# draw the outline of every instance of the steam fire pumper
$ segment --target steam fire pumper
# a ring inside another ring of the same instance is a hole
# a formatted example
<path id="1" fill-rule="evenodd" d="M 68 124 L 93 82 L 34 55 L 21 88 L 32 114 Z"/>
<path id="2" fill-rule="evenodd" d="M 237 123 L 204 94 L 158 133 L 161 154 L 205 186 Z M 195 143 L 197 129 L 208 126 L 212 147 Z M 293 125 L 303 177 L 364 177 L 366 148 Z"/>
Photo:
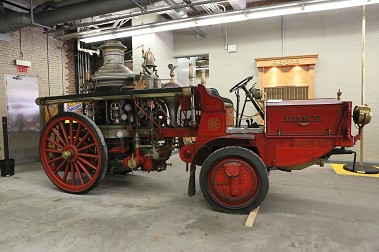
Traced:
<path id="1" fill-rule="evenodd" d="M 301 169 L 314 164 L 322 164 L 331 154 L 347 154 L 353 152 L 344 148 L 354 146 L 360 137 L 359 133 L 353 137 L 351 129 L 352 119 L 360 129 L 371 120 L 371 109 L 366 106 L 357 106 L 353 111 L 351 102 L 334 99 L 295 100 L 289 101 L 264 101 L 259 89 L 246 87 L 252 77 L 248 77 L 231 88 L 230 93 L 240 89 L 244 91 L 248 100 L 253 103 L 263 123 L 251 123 L 246 127 L 241 127 L 238 120 L 234 126 L 233 105 L 231 101 L 221 97 L 216 90 L 202 85 L 182 87 L 173 80 L 159 88 L 157 84 L 157 78 L 154 64 L 145 64 L 145 72 L 137 76 L 123 64 L 123 53 L 126 48 L 119 42 L 114 41 L 105 43 L 101 48 L 105 64 L 92 77 L 91 82 L 95 89 L 84 94 L 37 98 L 36 103 L 41 106 L 71 102 L 81 102 L 84 107 L 84 115 L 72 112 L 60 112 L 49 120 L 41 135 L 40 144 L 40 156 L 43 167 L 50 180 L 59 188 L 70 193 L 84 193 L 96 188 L 106 173 L 127 173 L 134 170 L 139 170 L 148 172 L 165 170 L 172 151 L 178 147 L 181 160 L 190 165 L 190 175 L 188 193 L 191 196 L 195 194 L 195 174 L 196 166 L 201 166 L 199 179 L 202 193 L 205 199 L 218 211 L 233 213 L 246 213 L 260 205 L 265 198 L 269 188 L 268 172 L 273 169 L 288 171 Z M 144 89 L 136 89 L 136 83 L 143 84 Z"/>

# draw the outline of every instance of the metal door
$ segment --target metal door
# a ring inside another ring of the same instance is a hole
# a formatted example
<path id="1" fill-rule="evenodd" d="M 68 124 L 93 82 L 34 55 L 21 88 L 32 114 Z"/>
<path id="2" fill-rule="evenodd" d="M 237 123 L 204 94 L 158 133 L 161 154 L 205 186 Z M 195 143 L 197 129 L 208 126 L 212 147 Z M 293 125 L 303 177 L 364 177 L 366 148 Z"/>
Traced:
<path id="1" fill-rule="evenodd" d="M 13 75 L 5 75 L 7 99 L 7 112 L 9 128 L 9 139 L 10 157 L 14 159 L 16 164 L 24 163 L 39 160 L 39 138 L 40 124 L 39 107 L 34 103 L 39 94 L 38 89 L 38 78 L 34 77 L 30 77 Z"/>

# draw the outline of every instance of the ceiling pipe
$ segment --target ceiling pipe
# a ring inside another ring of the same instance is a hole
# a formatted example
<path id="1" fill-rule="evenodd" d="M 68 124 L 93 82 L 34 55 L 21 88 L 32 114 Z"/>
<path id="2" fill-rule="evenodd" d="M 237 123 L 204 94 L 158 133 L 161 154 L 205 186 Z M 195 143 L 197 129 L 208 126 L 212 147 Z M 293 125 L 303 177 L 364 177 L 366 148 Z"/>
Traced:
<path id="1" fill-rule="evenodd" d="M 193 8 L 194 8 L 194 6 L 212 3 L 217 3 L 221 1 L 219 0 L 201 0 L 196 2 L 186 3 L 186 1 L 191 1 L 189 0 L 184 0 L 186 4 L 180 5 L 177 7 L 168 6 L 162 7 L 156 7 L 150 8 L 144 11 L 144 15 L 161 13 L 165 13 L 169 11 L 186 7 Z M 100 24 L 104 22 L 104 20 L 97 20 L 99 21 L 95 21 L 83 22 L 74 24 L 67 27 L 59 28 L 51 32 L 61 31 L 72 30 L 77 30 L 77 28 L 87 26 Z M 107 18 L 106 20 L 107 22 L 120 20 L 121 19 L 129 19 L 134 17 L 141 16 L 141 12 L 134 11 L 123 15 L 111 18 Z"/>
<path id="2" fill-rule="evenodd" d="M 24 10 L 25 11 L 29 11 L 29 8 L 17 3 L 5 0 L 1 0 L 2 3 L 9 5 L 12 7 L 14 7 L 18 9 Z M 13 8 L 12 10 L 14 10 Z"/>
<path id="3" fill-rule="evenodd" d="M 174 9 L 181 18 L 186 18 L 188 17 L 187 10 L 185 8 L 181 8 L 179 9 Z M 192 27 L 191 29 L 199 36 L 203 38 L 207 35 L 206 34 L 201 28 L 197 27 Z M 172 7 L 177 7 L 180 5 L 177 3 L 173 0 L 164 0 L 166 3 Z"/>
<path id="4" fill-rule="evenodd" d="M 31 25 L 31 19 L 29 13 L 23 13 L 5 12 L 4 14 L 0 16 L 0 33 L 6 33 L 16 31 L 27 25 Z"/>
<path id="5" fill-rule="evenodd" d="M 2 16 L 5 12 L 5 10 L 3 2 L 0 2 L 0 14 L 2 14 Z"/>
<path id="6" fill-rule="evenodd" d="M 245 9 L 246 7 L 246 0 L 228 0 L 228 1 L 234 10 Z M 257 2 L 256 0 L 255 2 Z"/>
<path id="7" fill-rule="evenodd" d="M 135 8 L 136 6 L 133 2 L 129 1 L 121 0 L 109 0 L 105 1 L 103 0 L 93 0 L 88 2 L 71 6 L 54 11 L 50 11 L 44 12 L 38 15 L 39 20 L 45 25 L 49 25 L 82 19 L 90 17 L 97 16 L 129 9 Z M 139 0 L 138 3 L 143 6 L 149 5 L 159 1 L 160 0 Z"/>
<path id="8" fill-rule="evenodd" d="M 53 1 L 49 1 L 42 3 L 44 4 L 39 5 L 33 9 L 33 14 L 36 15 L 40 13 L 49 9 L 58 9 L 81 3 L 91 1 L 89 0 L 67 0 L 58 2 Z"/>
<path id="9" fill-rule="evenodd" d="M 201 13 L 192 5 L 189 4 L 191 4 L 191 0 L 184 0 L 182 1 L 188 5 L 191 5 L 188 7 L 191 9 L 196 13 L 200 15 Z"/>
<path id="10" fill-rule="evenodd" d="M 129 9 L 136 7 L 134 3 L 130 1 L 120 0 L 109 0 L 105 1 L 101 0 L 92 0 L 58 9 L 56 10 L 42 12 L 34 16 L 34 22 L 37 24 L 47 26 L 73 21 L 86 18 Z M 6 12 L 5 14 L 0 16 L 0 33 L 6 33 L 18 30 L 26 26 L 32 25 L 32 21 L 29 13 Z M 138 0 L 138 3 L 143 6 L 149 5 L 159 1 L 160 0 Z"/>

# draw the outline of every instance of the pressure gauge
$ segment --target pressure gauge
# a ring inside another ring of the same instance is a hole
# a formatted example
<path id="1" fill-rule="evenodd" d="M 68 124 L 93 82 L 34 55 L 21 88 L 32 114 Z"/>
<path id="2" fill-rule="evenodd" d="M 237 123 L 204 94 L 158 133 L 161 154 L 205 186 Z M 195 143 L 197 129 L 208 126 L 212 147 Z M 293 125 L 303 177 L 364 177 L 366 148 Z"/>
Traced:
<path id="1" fill-rule="evenodd" d="M 125 119 L 126 121 L 128 117 L 127 114 L 125 114 L 125 113 L 121 115 L 121 120 L 125 121 Z"/>
<path id="2" fill-rule="evenodd" d="M 120 130 L 116 131 L 116 134 L 115 134 L 117 138 L 121 139 L 122 138 L 124 137 L 124 134 L 122 130 Z"/>
<path id="3" fill-rule="evenodd" d="M 132 109 L 132 108 L 131 104 L 126 104 L 124 105 L 124 109 L 126 112 L 130 112 Z"/>

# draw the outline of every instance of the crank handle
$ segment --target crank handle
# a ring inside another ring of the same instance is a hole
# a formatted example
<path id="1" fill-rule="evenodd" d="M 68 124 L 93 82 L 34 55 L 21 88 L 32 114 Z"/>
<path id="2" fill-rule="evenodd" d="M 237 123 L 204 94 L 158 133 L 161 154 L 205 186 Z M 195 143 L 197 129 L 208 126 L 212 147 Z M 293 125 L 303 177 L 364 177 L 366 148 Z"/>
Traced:
<path id="1" fill-rule="evenodd" d="M 301 122 L 297 123 L 302 126 L 310 125 L 309 124 L 309 122 L 299 123 Z"/>

